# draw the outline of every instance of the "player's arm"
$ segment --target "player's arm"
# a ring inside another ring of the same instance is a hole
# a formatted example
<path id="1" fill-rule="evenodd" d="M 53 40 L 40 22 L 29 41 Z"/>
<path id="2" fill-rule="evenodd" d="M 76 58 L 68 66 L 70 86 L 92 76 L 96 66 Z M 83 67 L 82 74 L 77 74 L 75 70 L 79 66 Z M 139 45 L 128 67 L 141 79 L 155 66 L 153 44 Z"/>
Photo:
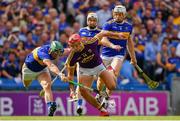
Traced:
<path id="1" fill-rule="evenodd" d="M 47 64 L 47 68 L 48 67 L 50 71 L 54 73 L 60 77 L 61 77 L 61 80 L 66 81 L 64 82 L 68 81 L 65 77 L 65 75 L 61 73 L 57 66 L 50 60 L 48 59 L 44 59 L 43 62 L 46 66 Z"/>
<path id="2" fill-rule="evenodd" d="M 115 38 L 119 39 L 123 39 L 125 36 L 121 33 L 114 32 L 105 30 L 103 30 L 94 37 L 98 38 L 100 40 L 104 37 Z"/>
<path id="3" fill-rule="evenodd" d="M 70 53 L 70 48 L 64 48 L 64 51 L 62 56 L 68 56 Z"/>
<path id="4" fill-rule="evenodd" d="M 130 35 L 127 41 L 127 49 L 131 58 L 131 64 L 136 65 L 137 64 L 136 55 L 135 57 L 134 43 L 131 36 Z"/>
<path id="5" fill-rule="evenodd" d="M 118 45 L 115 45 L 109 41 L 107 37 L 103 37 L 100 41 L 99 39 L 99 44 L 104 46 L 120 51 L 118 50 L 122 49 L 122 47 Z"/>
<path id="6" fill-rule="evenodd" d="M 48 59 L 44 59 L 43 62 L 49 69 L 50 71 L 58 75 L 60 72 L 58 68 L 52 61 Z"/>
<path id="7" fill-rule="evenodd" d="M 73 80 L 74 78 L 74 74 L 76 67 L 74 66 L 65 65 L 67 66 L 67 76 L 69 80 Z"/>
<path id="8" fill-rule="evenodd" d="M 73 81 L 74 79 L 74 74 L 76 67 L 77 66 L 70 66 L 70 64 L 68 63 L 66 64 L 67 70 L 67 78 L 69 81 Z M 69 84 L 70 92 L 71 93 L 73 93 L 75 89 L 74 90 L 74 85 L 73 84 Z"/>

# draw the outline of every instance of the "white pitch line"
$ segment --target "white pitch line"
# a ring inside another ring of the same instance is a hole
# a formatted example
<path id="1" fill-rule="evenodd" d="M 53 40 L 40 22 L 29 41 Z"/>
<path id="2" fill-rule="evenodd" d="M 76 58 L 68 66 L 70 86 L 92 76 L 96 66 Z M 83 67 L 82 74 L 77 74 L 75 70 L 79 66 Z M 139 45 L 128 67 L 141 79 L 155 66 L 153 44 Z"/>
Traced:
<path id="1" fill-rule="evenodd" d="M 12 119 L 14 120 L 0 120 L 1 121 L 180 121 L 180 120 L 162 120 L 164 119 L 160 120 L 150 120 L 152 119 L 148 120 L 127 120 L 129 119 L 125 120 L 109 120 L 111 119 L 107 120 L 16 120 Z"/>

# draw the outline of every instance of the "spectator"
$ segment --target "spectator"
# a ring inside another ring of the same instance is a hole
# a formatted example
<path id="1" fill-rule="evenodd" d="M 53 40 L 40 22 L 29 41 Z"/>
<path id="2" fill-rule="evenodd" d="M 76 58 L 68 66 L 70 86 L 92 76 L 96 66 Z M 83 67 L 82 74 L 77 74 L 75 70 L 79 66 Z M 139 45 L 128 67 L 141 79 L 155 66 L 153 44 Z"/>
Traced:
<path id="1" fill-rule="evenodd" d="M 26 25 L 22 26 L 21 26 L 20 30 L 21 29 L 19 36 L 19 40 L 25 42 L 27 41 L 27 37 L 26 37 L 28 30 L 27 26 Z"/>
<path id="2" fill-rule="evenodd" d="M 132 64 L 130 64 L 130 58 L 128 54 L 125 61 L 124 59 L 124 61 L 122 65 L 122 69 L 121 67 L 120 74 L 121 78 L 123 78 L 122 82 L 121 83 L 121 84 L 125 84 L 129 83 L 133 84 L 137 84 L 139 80 L 142 84 L 142 80 L 140 80 L 139 76 L 138 78 L 138 73 L 137 72 Z"/>
<path id="3" fill-rule="evenodd" d="M 14 79 L 16 76 L 17 78 L 20 73 L 20 69 L 18 65 L 18 63 L 16 59 L 17 57 L 15 53 L 16 52 L 10 51 L 12 52 L 9 52 L 8 58 L 2 65 L 3 69 L 2 74 L 4 78 L 13 79 Z"/>
<path id="4" fill-rule="evenodd" d="M 64 31 L 68 26 L 69 28 L 69 25 L 66 21 L 66 17 L 65 13 L 61 13 L 59 19 L 59 30 L 60 32 Z"/>
<path id="5" fill-rule="evenodd" d="M 50 42 L 50 38 L 47 33 L 42 33 L 42 34 L 38 43 L 38 46 L 40 46 L 44 44 L 49 44 Z"/>
<path id="6" fill-rule="evenodd" d="M 0 46 L 2 46 L 4 42 L 6 39 L 7 38 L 3 35 L 3 31 L 4 30 L 0 29 Z"/>
<path id="7" fill-rule="evenodd" d="M 57 22 L 53 21 L 54 22 L 51 22 L 50 36 L 50 40 L 52 41 L 55 40 L 59 40 L 60 36 L 59 38 L 59 24 Z"/>
<path id="8" fill-rule="evenodd" d="M 50 18 L 55 21 L 58 22 L 58 17 L 57 19 L 58 15 L 57 10 L 55 8 L 51 8 L 49 11 Z"/>
<path id="9" fill-rule="evenodd" d="M 155 31 L 157 33 L 158 37 L 158 41 L 161 45 L 163 41 L 166 36 L 164 32 L 162 30 L 162 25 L 160 24 L 156 24 Z"/>
<path id="10" fill-rule="evenodd" d="M 45 29 L 46 27 L 46 30 L 50 30 L 52 21 L 53 20 L 49 14 L 46 14 L 44 17 L 45 27 L 46 25 Z"/>
<path id="11" fill-rule="evenodd" d="M 19 41 L 19 35 L 20 31 L 19 27 L 13 27 L 12 31 L 8 38 L 8 41 L 10 41 L 12 49 L 13 47 L 14 49 Z"/>
<path id="12" fill-rule="evenodd" d="M 97 12 L 98 20 L 98 24 L 101 28 L 103 24 L 112 17 L 111 14 L 111 12 L 109 8 L 109 2 L 107 1 L 105 1 L 102 6 L 100 10 L 98 11 Z"/>
<path id="13" fill-rule="evenodd" d="M 33 37 L 33 35 L 31 31 L 30 31 L 28 32 L 27 33 L 27 42 L 25 44 L 25 49 L 29 52 L 33 50 L 37 45 L 33 39 L 32 35 Z"/>
<path id="14" fill-rule="evenodd" d="M 80 29 L 80 24 L 78 22 L 74 22 L 73 25 L 74 33 L 78 33 Z"/>
<path id="15" fill-rule="evenodd" d="M 3 48 L 0 44 L 0 77 L 2 77 L 2 64 L 4 60 L 3 53 Z"/>
<path id="16" fill-rule="evenodd" d="M 86 5 L 84 0 L 78 0 L 74 3 L 73 7 L 75 11 L 75 15 L 73 16 L 75 16 L 75 20 L 80 23 L 81 27 L 83 27 L 85 23 L 85 21 L 84 8 L 85 8 L 87 4 Z"/>
<path id="17" fill-rule="evenodd" d="M 147 34 L 148 37 L 152 37 L 153 32 L 154 32 L 155 25 L 153 20 L 150 19 L 146 21 L 146 25 L 148 36 Z"/>
<path id="18" fill-rule="evenodd" d="M 3 47 L 3 56 L 6 60 L 8 57 L 9 52 L 13 49 L 10 48 L 10 42 L 9 41 L 5 41 Z"/>
<path id="19" fill-rule="evenodd" d="M 5 24 L 5 29 L 4 34 L 6 38 L 10 35 L 11 31 L 12 31 L 13 25 L 10 21 L 7 21 L 6 26 Z"/>
<path id="20" fill-rule="evenodd" d="M 171 51 L 170 55 L 171 54 L 169 58 L 168 59 L 166 66 L 167 70 L 168 70 L 167 75 L 166 89 L 168 90 L 172 90 L 171 89 L 172 82 L 174 77 L 179 76 L 180 72 L 180 59 L 176 54 L 176 46 L 175 44 L 171 44 L 170 47 L 170 53 Z"/>
<path id="21" fill-rule="evenodd" d="M 67 47 L 67 43 L 68 37 L 65 33 L 62 33 L 60 36 L 60 41 L 62 44 L 65 49 Z"/>
<path id="22" fill-rule="evenodd" d="M 180 56 L 180 42 L 177 46 L 176 50 L 176 54 L 179 58 Z"/>
<path id="23" fill-rule="evenodd" d="M 180 27 L 180 16 L 179 9 L 177 8 L 173 8 L 173 9 L 172 13 L 174 18 L 173 23 L 173 24 L 178 26 L 179 25 Z"/>
<path id="24" fill-rule="evenodd" d="M 160 46 L 158 40 L 158 36 L 157 34 L 153 34 L 152 38 L 152 42 L 151 40 L 150 42 L 146 44 L 144 54 L 145 60 L 145 64 L 143 65 L 145 65 L 144 69 L 147 74 L 149 74 L 150 77 L 154 79 L 154 74 L 156 63 L 156 56 L 159 50 L 160 50 Z"/>
<path id="25" fill-rule="evenodd" d="M 144 52 L 146 43 L 150 40 L 149 39 L 147 36 L 147 30 L 144 28 L 142 28 L 139 35 L 134 38 L 134 39 L 136 42 L 135 47 L 135 51 L 138 65 L 142 68 L 143 68 L 144 62 Z"/>
<path id="26" fill-rule="evenodd" d="M 34 31 L 32 37 L 35 42 L 35 43 L 39 43 L 38 42 L 40 39 L 41 33 L 42 35 L 42 30 L 41 26 L 36 26 Z"/>
<path id="27" fill-rule="evenodd" d="M 170 55 L 169 56 L 168 47 L 168 41 L 164 41 L 167 39 L 165 39 L 161 45 L 161 49 L 157 54 L 156 60 L 157 66 L 155 72 L 155 80 L 162 81 L 164 81 L 164 76 L 165 78 L 167 68 L 166 67 L 167 61 Z"/>
<path id="28" fill-rule="evenodd" d="M 180 73 L 180 59 L 176 54 L 176 47 L 177 45 L 173 43 L 170 45 L 171 56 L 168 58 L 168 64 L 167 62 L 166 66 L 169 72 L 171 72 Z"/>

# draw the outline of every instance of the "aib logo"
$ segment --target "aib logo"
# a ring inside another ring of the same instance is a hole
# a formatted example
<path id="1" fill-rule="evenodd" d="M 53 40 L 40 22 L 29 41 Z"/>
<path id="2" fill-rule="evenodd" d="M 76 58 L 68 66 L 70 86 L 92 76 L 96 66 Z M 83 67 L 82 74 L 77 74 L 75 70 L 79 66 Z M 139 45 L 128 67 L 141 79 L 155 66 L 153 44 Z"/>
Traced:
<path id="1" fill-rule="evenodd" d="M 29 99 L 29 115 L 45 115 L 46 113 L 46 109 L 45 111 L 46 107 L 42 98 L 39 98 L 39 96 L 30 96 Z"/>

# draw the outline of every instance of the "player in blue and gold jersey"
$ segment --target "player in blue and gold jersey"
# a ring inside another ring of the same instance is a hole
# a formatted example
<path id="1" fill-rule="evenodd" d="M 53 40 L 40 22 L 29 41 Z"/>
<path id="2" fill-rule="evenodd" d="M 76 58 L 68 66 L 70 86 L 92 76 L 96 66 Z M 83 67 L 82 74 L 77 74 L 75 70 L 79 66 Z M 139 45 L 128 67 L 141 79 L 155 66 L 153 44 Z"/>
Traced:
<path id="1" fill-rule="evenodd" d="M 65 81 L 65 77 L 60 71 L 56 65 L 52 63 L 52 60 L 55 60 L 58 56 L 62 56 L 64 51 L 64 49 L 60 42 L 56 41 L 52 41 L 51 44 L 41 46 L 36 48 L 29 54 L 27 56 L 25 60 L 25 62 L 22 68 L 22 77 L 23 83 L 26 88 L 31 84 L 32 80 L 33 80 L 37 79 L 41 85 L 45 92 L 45 100 L 48 106 L 48 115 L 52 117 L 56 109 L 56 104 L 53 100 L 53 97 L 51 89 L 51 77 L 49 71 L 49 70 L 57 75 L 58 75 L 62 78 L 61 79 Z"/>
<path id="2" fill-rule="evenodd" d="M 82 41 L 89 41 L 91 39 L 102 30 L 98 28 L 98 18 L 96 13 L 91 12 L 91 13 L 88 14 L 87 19 L 87 27 L 81 28 L 79 32 L 79 34 L 81 37 Z M 98 47 L 98 51 L 100 51 L 100 44 Z"/>
<path id="3" fill-rule="evenodd" d="M 126 16 L 126 9 L 125 7 L 121 5 L 117 5 L 113 10 L 113 19 L 109 21 L 103 25 L 102 31 L 109 31 L 122 34 L 123 38 L 120 39 L 115 37 L 104 37 L 102 41 L 107 39 L 111 42 L 116 45 L 120 45 L 122 48 L 119 52 L 112 49 L 108 47 L 103 47 L 102 50 L 102 54 L 101 56 L 105 65 L 111 73 L 113 73 L 115 78 L 117 79 L 119 72 L 121 68 L 124 57 L 126 53 L 126 51 L 127 49 L 129 53 L 131 58 L 131 64 L 136 65 L 137 63 L 134 50 L 134 44 L 131 36 L 132 30 L 133 29 L 132 25 L 125 20 Z M 102 81 L 99 80 L 98 83 L 98 89 L 101 90 L 103 86 L 101 85 L 103 85 Z M 107 90 L 107 94 L 108 92 L 110 95 L 110 91 Z"/>

